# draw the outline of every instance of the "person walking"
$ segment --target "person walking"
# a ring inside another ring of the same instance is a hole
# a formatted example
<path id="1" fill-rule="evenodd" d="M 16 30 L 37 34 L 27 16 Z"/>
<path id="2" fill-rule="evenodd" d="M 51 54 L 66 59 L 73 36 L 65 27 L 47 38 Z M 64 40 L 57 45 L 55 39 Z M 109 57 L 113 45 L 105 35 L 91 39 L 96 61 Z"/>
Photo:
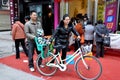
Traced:
<path id="1" fill-rule="evenodd" d="M 56 54 L 62 50 L 62 57 L 61 55 L 62 60 L 66 58 L 66 55 L 69 43 L 69 36 L 72 31 L 77 37 L 78 38 L 80 38 L 79 34 L 74 28 L 71 22 L 70 23 L 70 18 L 68 14 L 65 14 L 63 17 L 63 21 L 62 19 L 59 25 L 50 39 L 51 42 L 54 38 L 55 40 L 55 42 L 54 46 L 56 46 L 56 53 L 54 54 Z M 54 61 L 55 60 L 51 61 L 54 62 Z"/>
<path id="2" fill-rule="evenodd" d="M 30 16 L 31 20 L 30 18 L 30 22 L 29 20 L 25 25 L 25 32 L 27 37 L 28 43 L 28 47 L 29 51 L 28 49 L 29 53 L 28 55 L 29 65 L 30 71 L 33 71 L 31 72 L 35 71 L 34 66 L 33 60 L 34 48 L 36 48 L 36 50 L 37 54 L 41 54 L 40 53 L 37 49 L 36 44 L 34 40 L 34 39 L 37 35 L 37 30 L 43 30 L 42 27 L 41 23 L 37 21 L 37 13 L 35 11 L 31 11 Z"/>
<path id="3" fill-rule="evenodd" d="M 95 37 L 96 39 L 96 56 L 97 58 L 102 57 L 104 57 L 104 46 L 103 41 L 104 37 L 109 35 L 109 32 L 105 25 L 104 25 L 102 20 L 99 20 L 97 23 L 95 31 L 96 33 Z"/>
<path id="4" fill-rule="evenodd" d="M 12 38 L 15 42 L 16 54 L 16 59 L 19 59 L 20 57 L 20 52 L 19 48 L 20 44 L 21 44 L 24 51 L 27 57 L 28 55 L 27 49 L 25 45 L 25 40 L 26 36 L 24 30 L 24 25 L 19 21 L 18 17 L 15 17 L 14 20 L 15 23 L 13 24 L 12 29 Z"/>

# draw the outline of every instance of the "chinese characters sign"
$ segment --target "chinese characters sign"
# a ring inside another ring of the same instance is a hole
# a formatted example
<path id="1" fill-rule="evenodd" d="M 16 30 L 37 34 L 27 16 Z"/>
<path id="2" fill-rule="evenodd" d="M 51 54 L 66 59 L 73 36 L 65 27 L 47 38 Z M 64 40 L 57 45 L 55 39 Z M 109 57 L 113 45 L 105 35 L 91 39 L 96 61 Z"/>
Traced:
<path id="1" fill-rule="evenodd" d="M 117 30 L 116 29 L 116 22 L 117 18 L 116 20 L 117 16 L 117 4 L 118 4 L 117 0 L 113 0 L 115 1 L 108 3 L 110 2 L 107 3 L 106 8 L 105 21 L 105 25 L 106 23 L 107 28 L 113 31 Z"/>
<path id="2" fill-rule="evenodd" d="M 102 5 L 98 5 L 98 17 L 97 15 L 98 19 L 97 17 L 98 20 L 103 20 L 104 22 L 104 6 L 105 8 L 104 4 Z"/>
<path id="3" fill-rule="evenodd" d="M 11 26 L 14 22 L 14 17 L 18 17 L 18 4 L 17 0 L 16 1 L 14 0 L 10 0 L 10 14 Z"/>

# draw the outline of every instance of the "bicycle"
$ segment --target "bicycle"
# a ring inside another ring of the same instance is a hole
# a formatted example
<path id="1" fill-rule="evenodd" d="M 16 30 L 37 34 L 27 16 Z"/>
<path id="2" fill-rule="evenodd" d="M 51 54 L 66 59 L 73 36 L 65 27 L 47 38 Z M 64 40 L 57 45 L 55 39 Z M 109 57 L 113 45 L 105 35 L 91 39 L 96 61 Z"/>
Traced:
<path id="1" fill-rule="evenodd" d="M 102 72 L 102 66 L 100 62 L 96 57 L 92 56 L 88 55 L 90 54 L 86 54 L 87 52 L 87 48 L 86 50 L 84 46 L 82 46 L 71 55 L 71 57 L 69 57 L 64 60 L 61 59 L 61 56 L 59 52 L 56 55 L 52 52 L 54 51 L 50 49 L 50 45 L 52 44 L 46 44 L 46 47 L 48 47 L 47 54 L 47 56 L 44 55 L 44 53 L 39 54 L 36 62 L 36 65 L 39 72 L 40 73 L 45 76 L 52 76 L 59 68 L 61 72 L 62 71 L 66 71 L 67 67 L 67 66 L 70 62 L 76 58 L 77 58 L 75 64 L 75 66 L 74 66 L 77 73 L 79 77 L 85 80 L 95 80 L 99 78 L 101 76 Z M 63 65 L 63 61 L 67 61 L 66 60 L 68 61 L 64 64 Z M 39 49 L 44 50 L 43 47 L 42 47 Z M 54 59 L 54 63 L 50 63 L 53 61 Z M 44 45 L 40 45 L 42 46 Z M 39 48 L 39 46 L 37 47 Z"/>

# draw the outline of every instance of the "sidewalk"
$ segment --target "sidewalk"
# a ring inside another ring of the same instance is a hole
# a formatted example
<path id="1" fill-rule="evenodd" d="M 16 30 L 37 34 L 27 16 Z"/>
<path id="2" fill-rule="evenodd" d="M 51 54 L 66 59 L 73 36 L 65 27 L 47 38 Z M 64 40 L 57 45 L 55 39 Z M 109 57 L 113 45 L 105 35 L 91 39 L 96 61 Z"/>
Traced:
<path id="1" fill-rule="evenodd" d="M 39 77 L 35 76 L 34 76 L 25 72 L 18 70 L 12 68 L 2 64 L 0 64 L 0 80 L 45 80 Z"/>
<path id="2" fill-rule="evenodd" d="M 6 66 L 8 65 L 1 64 L 1 61 L 0 63 L 0 80 L 44 80 L 42 78 L 38 77 L 32 75 L 27 73 L 20 70 L 17 70 L 13 68 Z M 2 31 L 4 32 L 0 32 L 0 58 L 2 58 L 15 54 L 15 51 L 13 50 L 14 44 L 13 39 L 12 41 L 11 31 Z"/>
<path id="3" fill-rule="evenodd" d="M 13 48 L 14 44 L 13 39 L 12 41 L 11 31 L 3 31 L 5 32 L 0 32 L 0 58 L 3 57 L 8 56 L 13 54 L 14 52 Z"/>

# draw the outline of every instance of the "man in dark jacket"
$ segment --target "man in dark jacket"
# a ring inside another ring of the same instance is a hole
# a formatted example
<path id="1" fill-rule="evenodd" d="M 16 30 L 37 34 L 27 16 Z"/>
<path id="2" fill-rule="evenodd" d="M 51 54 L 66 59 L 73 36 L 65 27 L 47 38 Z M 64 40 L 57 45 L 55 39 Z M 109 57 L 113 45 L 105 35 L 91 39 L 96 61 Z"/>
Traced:
<path id="1" fill-rule="evenodd" d="M 55 46 L 57 46 L 56 49 L 56 53 L 55 53 L 56 55 L 59 51 L 60 53 L 61 48 L 62 50 L 62 60 L 66 58 L 66 54 L 69 43 L 69 38 L 70 32 L 72 32 L 77 36 L 79 36 L 76 38 L 80 38 L 79 34 L 78 33 L 74 28 L 72 24 L 71 22 L 70 24 L 70 19 L 68 15 L 69 14 L 65 14 L 63 17 L 63 19 L 60 23 L 55 32 L 51 38 L 52 39 L 50 40 L 55 39 Z"/>
<path id="2" fill-rule="evenodd" d="M 96 31 L 95 29 L 96 34 L 95 38 L 96 36 L 96 57 L 104 57 L 104 48 L 103 41 L 104 37 L 109 35 L 109 32 L 105 25 L 104 25 L 102 20 L 99 20 L 97 25 L 96 26 Z"/>

